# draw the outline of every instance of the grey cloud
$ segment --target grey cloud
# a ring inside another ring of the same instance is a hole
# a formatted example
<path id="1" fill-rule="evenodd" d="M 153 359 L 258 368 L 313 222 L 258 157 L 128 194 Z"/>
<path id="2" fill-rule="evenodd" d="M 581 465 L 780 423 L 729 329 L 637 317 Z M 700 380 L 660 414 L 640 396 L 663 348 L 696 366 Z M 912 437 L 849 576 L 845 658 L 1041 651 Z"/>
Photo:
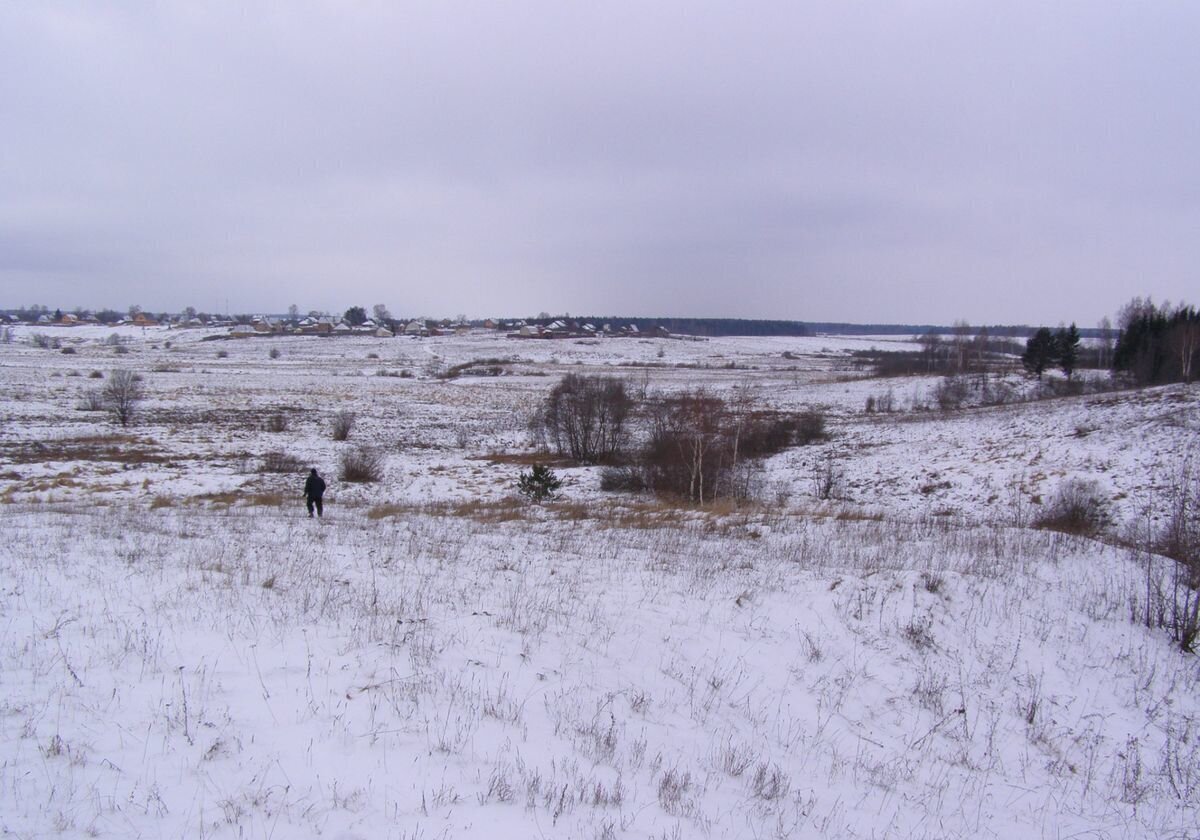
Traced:
<path id="1" fill-rule="evenodd" d="M 1200 250 L 1200 99 L 1195 44 L 1200 11 L 1184 5 L 946 3 L 899 7 L 889 4 L 522 4 L 173 4 L 0 6 L 0 305 L 14 305 L 53 289 L 61 306 L 139 303 L 159 310 L 227 296 L 238 309 L 329 308 L 385 299 L 396 312 L 512 314 L 549 310 L 860 320 L 1093 322 L 1135 294 L 1187 298 Z"/>

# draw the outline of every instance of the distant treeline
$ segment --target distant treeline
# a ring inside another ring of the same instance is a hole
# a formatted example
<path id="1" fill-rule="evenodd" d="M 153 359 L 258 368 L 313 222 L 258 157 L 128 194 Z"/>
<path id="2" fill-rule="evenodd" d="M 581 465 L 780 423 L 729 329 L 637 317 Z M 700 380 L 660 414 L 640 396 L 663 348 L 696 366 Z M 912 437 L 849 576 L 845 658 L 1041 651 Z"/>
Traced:
<path id="1" fill-rule="evenodd" d="M 813 334 L 850 335 L 953 335 L 963 331 L 972 334 L 987 334 L 994 338 L 1028 338 L 1038 330 L 1039 326 L 1017 325 L 952 326 L 921 324 L 856 324 L 832 322 L 799 322 Z M 1102 338 L 1107 336 L 1102 328 L 1085 328 L 1079 327 L 1078 331 L 1082 337 Z"/>
<path id="2" fill-rule="evenodd" d="M 610 324 L 614 329 L 628 325 L 636 325 L 639 331 L 650 332 L 661 327 L 671 333 L 709 337 L 732 336 L 806 336 L 812 334 L 803 323 L 794 321 L 711 318 L 660 318 L 597 316 L 579 317 L 573 316 L 568 320 L 579 323 L 590 323 L 599 326 Z M 545 325 L 563 318 L 536 318 L 528 322 Z"/>
<path id="3" fill-rule="evenodd" d="M 820 322 L 719 318 L 655 318 L 606 316 L 570 317 L 560 316 L 529 319 L 529 323 L 546 325 L 555 320 L 568 320 L 579 323 L 610 324 L 615 328 L 633 323 L 641 331 L 646 332 L 661 327 L 672 333 L 710 337 L 733 336 L 809 336 L 817 334 L 842 335 L 951 335 L 964 330 L 962 325 L 953 326 L 922 324 L 858 324 L 839 322 Z M 1037 332 L 1038 326 L 1020 325 L 989 325 L 981 327 L 967 327 L 966 331 L 972 334 L 984 333 L 996 338 L 1026 338 Z M 1098 329 L 1079 328 L 1082 337 L 1102 337 L 1102 331 Z"/>

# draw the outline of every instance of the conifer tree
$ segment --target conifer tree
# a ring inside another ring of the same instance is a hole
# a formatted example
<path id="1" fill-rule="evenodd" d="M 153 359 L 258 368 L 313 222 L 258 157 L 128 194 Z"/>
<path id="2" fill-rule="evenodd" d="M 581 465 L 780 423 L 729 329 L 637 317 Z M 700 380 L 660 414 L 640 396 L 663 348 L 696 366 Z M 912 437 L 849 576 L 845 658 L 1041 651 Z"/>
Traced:
<path id="1" fill-rule="evenodd" d="M 1080 335 L 1075 323 L 1072 323 L 1069 328 L 1059 328 L 1054 337 L 1055 353 L 1058 364 L 1066 377 L 1070 381 L 1077 366 L 1080 340 Z"/>
<path id="2" fill-rule="evenodd" d="M 1034 375 L 1041 379 L 1043 373 L 1057 358 L 1055 337 L 1048 328 L 1041 327 L 1027 340 L 1025 352 L 1022 357 L 1022 362 L 1027 372 Z"/>

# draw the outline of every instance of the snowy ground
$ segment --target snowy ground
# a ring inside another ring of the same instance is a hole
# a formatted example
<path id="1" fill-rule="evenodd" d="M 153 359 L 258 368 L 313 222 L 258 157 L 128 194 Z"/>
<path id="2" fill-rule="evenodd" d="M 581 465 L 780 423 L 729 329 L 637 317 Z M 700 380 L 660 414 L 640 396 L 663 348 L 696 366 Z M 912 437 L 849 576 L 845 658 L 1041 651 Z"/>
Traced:
<path id="1" fill-rule="evenodd" d="M 1200 391 L 1180 388 L 1098 394 L 947 413 L 927 410 L 935 379 L 864 380 L 847 353 L 897 344 L 894 338 L 522 341 L 479 335 L 427 339 L 281 338 L 206 341 L 204 331 L 125 330 L 119 351 L 106 328 L 41 330 L 75 352 L 33 347 L 28 328 L 0 348 L 0 517 L 0 831 L 15 836 L 363 838 L 1200 837 L 1200 666 L 1162 632 L 1135 624 L 1147 567 L 1113 545 L 1028 529 L 1032 514 L 1071 476 L 1097 481 L 1116 536 L 1154 511 L 1200 429 Z M 649 390 L 746 388 L 767 406 L 828 412 L 830 441 L 781 453 L 763 467 L 758 505 L 703 512 L 599 492 L 596 469 L 564 467 L 565 499 L 539 509 L 512 500 L 530 412 L 565 371 L 610 372 Z M 124 431 L 81 405 L 115 367 L 142 373 L 147 394 L 137 424 Z M 340 452 L 363 442 L 387 452 L 386 480 L 372 486 L 337 482 Z M 331 480 L 325 520 L 307 520 L 299 493 L 308 465 Z M 830 458 L 842 481 L 835 501 L 816 500 L 812 474 Z M 499 358 L 503 375 L 436 379 L 455 364 Z M 358 417 L 350 442 L 333 442 L 329 424 L 341 409 Z M 298 474 L 259 472 L 269 451 L 297 458 Z M 898 412 L 866 415 L 864 401 L 891 388 Z"/>

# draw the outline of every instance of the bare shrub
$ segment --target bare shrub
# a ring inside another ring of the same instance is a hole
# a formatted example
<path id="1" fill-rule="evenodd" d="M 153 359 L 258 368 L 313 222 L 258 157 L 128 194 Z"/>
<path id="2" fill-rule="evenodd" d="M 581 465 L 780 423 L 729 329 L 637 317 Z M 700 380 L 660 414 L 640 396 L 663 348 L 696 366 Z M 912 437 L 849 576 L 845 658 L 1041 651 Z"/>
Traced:
<path id="1" fill-rule="evenodd" d="M 470 448 L 473 441 L 473 436 L 470 428 L 465 425 L 460 425 L 455 428 L 454 434 L 456 446 L 461 449 L 466 449 Z"/>
<path id="2" fill-rule="evenodd" d="M 794 436 L 794 440 L 797 445 L 808 445 L 823 440 L 827 437 L 826 430 L 826 419 L 824 413 L 815 409 L 811 409 L 802 413 L 798 416 Z"/>
<path id="3" fill-rule="evenodd" d="M 144 396 L 140 377 L 131 370 L 119 369 L 112 372 L 102 392 L 106 406 L 116 421 L 122 426 L 128 426 L 132 421 L 138 404 Z"/>
<path id="4" fill-rule="evenodd" d="M 543 430 L 547 440 L 553 443 L 559 453 L 582 463 L 597 463 L 610 460 L 620 455 L 627 440 L 626 423 L 633 406 L 624 381 L 609 377 L 590 377 L 571 373 L 565 376 L 551 391 L 536 422 Z"/>
<path id="5" fill-rule="evenodd" d="M 812 478 L 815 494 L 819 500 L 829 500 L 835 496 L 841 483 L 841 473 L 830 453 L 814 466 Z"/>
<path id="6" fill-rule="evenodd" d="M 780 417 L 762 417 L 752 416 L 741 422 L 741 428 L 734 431 L 737 438 L 736 443 L 739 455 L 746 457 L 766 457 L 777 453 L 796 442 L 802 422 L 801 415 L 789 415 Z"/>
<path id="7" fill-rule="evenodd" d="M 334 416 L 332 426 L 332 439 L 335 441 L 344 441 L 348 440 L 355 424 L 356 416 L 353 412 L 345 411 L 339 411 Z"/>
<path id="8" fill-rule="evenodd" d="M 266 431 L 273 433 L 279 433 L 286 432 L 289 428 L 289 422 L 287 416 L 281 413 L 270 415 L 266 422 Z"/>
<path id="9" fill-rule="evenodd" d="M 969 383 L 965 376 L 953 375 L 944 377 L 940 380 L 934 390 L 933 397 L 940 410 L 945 411 L 959 410 L 969 395 Z"/>
<path id="10" fill-rule="evenodd" d="M 901 636 L 919 651 L 925 651 L 931 649 L 935 646 L 929 619 L 914 619 L 901 628 Z"/>
<path id="11" fill-rule="evenodd" d="M 227 350 L 221 349 L 223 350 L 218 350 L 216 354 L 217 358 L 222 359 L 228 358 L 229 354 Z"/>
<path id="12" fill-rule="evenodd" d="M 600 490 L 608 492 L 643 492 L 646 488 L 646 482 L 640 470 L 632 466 L 615 466 L 604 468 L 600 474 Z"/>
<path id="13" fill-rule="evenodd" d="M 384 472 L 384 456 L 380 451 L 365 447 L 357 447 L 341 455 L 339 477 L 342 481 L 358 483 L 372 483 L 382 480 Z"/>
<path id="14" fill-rule="evenodd" d="M 41 349 L 59 349 L 61 345 L 61 341 L 56 337 L 52 337 L 42 333 L 35 333 L 30 336 L 30 342 L 32 346 Z"/>
<path id="15" fill-rule="evenodd" d="M 734 778 L 740 778 L 754 762 L 758 755 L 747 745 L 736 746 L 731 743 L 727 743 L 721 749 L 718 756 L 718 763 L 722 771 Z"/>
<path id="16" fill-rule="evenodd" d="M 88 411 L 102 411 L 108 408 L 107 400 L 102 389 L 93 389 L 84 392 L 78 405 L 79 410 Z"/>
<path id="17" fill-rule="evenodd" d="M 658 799 L 663 808 L 668 814 L 678 815 L 687 811 L 686 795 L 693 785 L 690 773 L 686 772 L 681 772 L 674 768 L 669 768 L 659 777 L 658 788 Z"/>
<path id="18" fill-rule="evenodd" d="M 497 358 L 493 357 L 477 359 L 456 365 L 444 370 L 439 369 L 435 374 L 437 378 L 446 379 L 454 379 L 464 376 L 499 376 L 503 374 L 507 365 L 511 364 L 512 360 L 507 358 Z"/>
<path id="19" fill-rule="evenodd" d="M 893 389 L 889 388 L 884 392 L 874 396 L 874 411 L 881 413 L 891 413 L 895 411 L 895 397 Z"/>
<path id="20" fill-rule="evenodd" d="M 281 451 L 271 451 L 264 455 L 259 471 L 265 473 L 295 473 L 303 470 L 303 463 L 298 459 Z"/>
<path id="21" fill-rule="evenodd" d="M 1157 538 L 1157 549 L 1174 562 L 1169 589 L 1161 587 L 1164 596 L 1159 611 L 1175 642 L 1186 652 L 1195 652 L 1197 641 L 1200 637 L 1200 474 L 1194 472 L 1190 460 L 1184 462 L 1167 496 L 1169 507 L 1166 524 L 1161 528 Z"/>
<path id="22" fill-rule="evenodd" d="M 791 788 L 790 778 L 778 765 L 762 762 L 756 766 L 755 771 L 750 783 L 751 792 L 754 797 L 766 801 L 776 801 L 786 798 Z"/>
<path id="23" fill-rule="evenodd" d="M 281 354 L 280 350 L 276 347 L 272 347 L 268 353 L 269 358 L 273 360 L 279 358 Z"/>
<path id="24" fill-rule="evenodd" d="M 98 370 L 93 370 L 88 374 L 88 378 L 93 379 L 103 379 L 104 377 L 103 373 Z"/>
<path id="25" fill-rule="evenodd" d="M 76 347 L 71 346 L 63 346 L 60 351 L 62 354 L 73 355 L 77 353 Z"/>
<path id="26" fill-rule="evenodd" d="M 1104 504 L 1095 481 L 1073 478 L 1060 485 L 1043 515 L 1035 520 L 1034 525 L 1039 528 L 1086 536 L 1096 534 L 1105 524 Z"/>

